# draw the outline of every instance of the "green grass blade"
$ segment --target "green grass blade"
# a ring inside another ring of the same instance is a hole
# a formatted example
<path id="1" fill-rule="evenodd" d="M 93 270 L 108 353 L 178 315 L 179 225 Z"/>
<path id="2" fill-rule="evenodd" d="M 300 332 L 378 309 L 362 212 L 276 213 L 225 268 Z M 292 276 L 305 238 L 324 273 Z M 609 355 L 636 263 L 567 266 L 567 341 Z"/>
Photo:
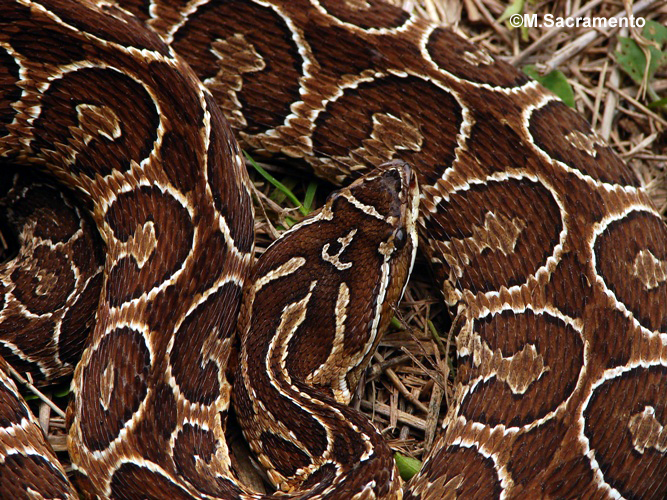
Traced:
<path id="1" fill-rule="evenodd" d="M 302 215 L 306 216 L 309 212 L 292 192 L 290 189 L 289 189 L 253 160 L 248 153 L 244 151 L 244 154 L 246 158 L 257 172 L 273 186 L 285 194 L 290 201 L 298 208 Z"/>

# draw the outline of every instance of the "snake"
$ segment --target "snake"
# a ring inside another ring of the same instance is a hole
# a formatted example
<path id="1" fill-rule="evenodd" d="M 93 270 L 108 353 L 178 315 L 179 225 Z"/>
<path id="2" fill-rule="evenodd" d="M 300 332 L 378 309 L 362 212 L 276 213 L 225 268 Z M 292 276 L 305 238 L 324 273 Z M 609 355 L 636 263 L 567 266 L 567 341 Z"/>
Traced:
<path id="1" fill-rule="evenodd" d="M 307 499 L 582 498 L 665 498 L 667 488 L 667 229 L 637 177 L 582 118 L 539 84 L 453 32 L 378 0 L 122 0 L 0 0 L 0 144 L 3 220 L 13 223 L 21 249 L 0 268 L 0 492 L 11 498 L 300 498 Z M 425 256 L 451 315 L 457 353 L 454 401 L 419 473 L 403 485 L 381 433 L 347 403 L 404 290 L 418 247 Z M 342 187 L 318 211 L 287 232 L 254 263 L 252 190 L 240 147 L 292 163 Z M 74 372 L 66 421 L 72 472 L 67 476 L 9 374 L 8 360 L 43 381 Z M 238 479 L 225 438 L 225 426 L 232 403 L 248 442 L 277 492 L 256 493 Z M 53 335 L 44 341 L 28 337 L 28 330 Z"/>

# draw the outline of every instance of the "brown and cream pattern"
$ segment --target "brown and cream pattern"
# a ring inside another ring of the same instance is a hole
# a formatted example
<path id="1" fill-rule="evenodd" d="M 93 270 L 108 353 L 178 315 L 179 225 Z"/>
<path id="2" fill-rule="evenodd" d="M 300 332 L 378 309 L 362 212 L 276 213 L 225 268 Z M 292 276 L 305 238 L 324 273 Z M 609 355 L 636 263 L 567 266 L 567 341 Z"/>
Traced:
<path id="1" fill-rule="evenodd" d="M 250 443 L 283 496 L 295 498 L 526 498 L 530 497 L 663 498 L 667 491 L 667 229 L 634 175 L 576 113 L 507 64 L 495 60 L 451 32 L 376 0 L 139 1 L 105 2 L 2 0 L 0 4 L 0 157 L 14 164 L 48 171 L 75 192 L 92 217 L 106 248 L 101 284 L 95 325 L 75 374 L 68 421 L 76 484 L 88 496 L 123 498 L 260 498 L 236 480 L 223 434 L 232 392 Z M 345 405 L 393 303 L 399 298 L 413 247 L 414 174 L 419 182 L 418 238 L 453 313 L 459 360 L 456 396 L 437 441 L 421 472 L 402 489 L 387 448 L 371 426 Z M 362 176 L 360 183 L 338 192 L 319 213 L 288 234 L 253 268 L 252 204 L 237 137 L 244 148 L 294 159 L 324 178 L 342 185 Z M 3 474 L 29 494 L 53 498 L 75 494 L 5 375 L 0 424 Z M 26 318 L 50 282 L 48 268 L 2 286 L 2 304 L 24 292 Z M 227 374 L 238 319 L 243 340 L 234 381 Z M 316 348 L 302 334 L 310 328 L 314 307 L 325 317 Z M 46 370 L 10 338 L 2 348 Z M 356 321 L 366 339 L 347 340 Z M 362 280 L 358 268 L 371 268 L 369 281 Z M 401 162 L 368 173 L 389 159 Z"/>

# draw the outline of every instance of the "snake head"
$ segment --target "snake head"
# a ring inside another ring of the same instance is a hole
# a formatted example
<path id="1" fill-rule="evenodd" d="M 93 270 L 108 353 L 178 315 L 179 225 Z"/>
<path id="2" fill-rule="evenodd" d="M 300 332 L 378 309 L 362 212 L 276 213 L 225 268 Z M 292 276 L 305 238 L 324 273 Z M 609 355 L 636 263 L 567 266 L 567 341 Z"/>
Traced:
<path id="1" fill-rule="evenodd" d="M 347 305 L 345 340 L 346 352 L 354 362 L 347 367 L 347 386 L 353 390 L 388 325 L 405 290 L 415 259 L 417 247 L 417 233 L 416 224 L 419 202 L 419 193 L 416 173 L 406 162 L 395 160 L 379 166 L 376 170 L 357 180 L 347 188 L 334 193 L 322 211 L 331 211 L 331 219 L 353 228 L 356 245 L 349 243 L 349 249 L 340 252 L 352 265 L 351 269 L 356 281 L 360 282 Z M 339 391 L 334 391 L 336 399 L 347 404 L 351 395 L 346 393 L 341 386 Z"/>
<path id="2" fill-rule="evenodd" d="M 266 337 L 281 336 L 282 325 L 291 325 L 290 344 L 283 355 L 292 377 L 305 379 L 306 383 L 331 391 L 337 402 L 348 403 L 361 374 L 393 315 L 393 311 L 401 298 L 414 262 L 417 244 L 418 185 L 414 171 L 405 162 L 395 161 L 383 165 L 345 188 L 333 193 L 321 209 L 282 235 L 259 260 L 250 281 L 255 283 L 245 301 L 246 307 L 252 310 L 253 323 L 272 325 Z M 285 317 L 289 312 L 294 318 Z"/>
<path id="3" fill-rule="evenodd" d="M 400 160 L 394 160 L 380 166 L 372 172 L 352 183 L 349 187 L 333 194 L 330 205 L 334 206 L 336 197 L 343 197 L 359 211 L 352 216 L 359 219 L 359 229 L 365 226 L 374 226 L 373 231 L 367 231 L 366 237 L 371 240 L 370 245 L 376 247 L 379 255 L 384 256 L 384 264 L 389 266 L 389 270 L 381 269 L 375 278 L 386 287 L 386 294 L 382 299 L 393 309 L 401 299 L 415 260 L 417 245 L 417 235 L 416 222 L 418 214 L 419 193 L 416 173 L 408 164 Z M 382 229 L 374 229 L 379 224 Z"/>
<path id="4" fill-rule="evenodd" d="M 331 474 L 331 461 L 364 465 L 353 469 L 361 482 L 383 484 L 389 479 L 369 479 L 365 474 L 394 474 L 392 454 L 371 423 L 347 406 L 366 366 L 391 318 L 402 295 L 415 258 L 417 238 L 418 189 L 415 172 L 404 162 L 392 162 L 381 167 L 331 195 L 322 208 L 282 235 L 259 258 L 246 285 L 239 322 L 241 349 L 234 388 L 234 405 L 246 437 L 276 488 L 288 491 L 299 489 L 307 476 L 293 471 L 308 469 L 312 475 Z M 284 466 L 284 450 L 289 448 L 301 461 L 301 469 Z"/>

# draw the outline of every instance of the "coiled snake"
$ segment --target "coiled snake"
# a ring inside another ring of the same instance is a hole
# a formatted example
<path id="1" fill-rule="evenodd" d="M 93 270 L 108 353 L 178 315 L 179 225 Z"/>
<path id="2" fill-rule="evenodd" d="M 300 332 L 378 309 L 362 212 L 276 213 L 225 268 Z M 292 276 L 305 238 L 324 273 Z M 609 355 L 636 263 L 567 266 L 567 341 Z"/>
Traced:
<path id="1" fill-rule="evenodd" d="M 106 247 L 103 274 L 98 260 L 64 244 L 80 234 L 78 214 L 67 224 L 48 224 L 29 233 L 37 248 L 48 246 L 65 259 L 83 259 L 67 279 L 29 265 L 2 279 L 2 326 L 13 335 L 2 350 L 48 378 L 72 361 L 66 355 L 55 365 L 40 364 L 36 348 L 22 346 L 25 317 L 47 322 L 39 328 L 85 333 L 93 301 L 72 291 L 58 296 L 54 283 L 70 279 L 70 289 L 100 289 L 95 325 L 75 374 L 68 417 L 70 450 L 77 486 L 88 496 L 124 498 L 262 498 L 234 479 L 223 434 L 232 391 L 226 372 L 239 310 L 242 340 L 234 398 L 246 435 L 282 496 L 299 498 L 602 497 L 664 498 L 667 491 L 667 390 L 667 229 L 630 171 L 577 115 L 535 83 L 446 30 L 376 1 L 125 1 L 122 9 L 110 2 L 0 0 L 0 155 L 6 162 L 47 171 L 71 188 L 89 211 Z M 448 304 L 454 311 L 459 361 L 456 396 L 441 435 L 420 473 L 402 490 L 387 447 L 373 426 L 345 405 L 412 264 L 416 230 Z M 239 150 L 228 122 L 246 148 L 304 160 L 319 176 L 342 184 L 389 160 L 401 160 L 377 170 L 335 195 L 316 216 L 289 233 L 249 272 L 253 243 L 251 193 Z M 72 487 L 5 372 L 0 378 L 0 488 L 16 497 L 75 498 Z M 20 180 L 3 172 L 3 191 L 25 193 Z M 29 214 L 56 194 L 41 194 Z M 415 172 L 420 188 L 417 221 Z M 28 259 L 46 261 L 36 249 Z"/>

